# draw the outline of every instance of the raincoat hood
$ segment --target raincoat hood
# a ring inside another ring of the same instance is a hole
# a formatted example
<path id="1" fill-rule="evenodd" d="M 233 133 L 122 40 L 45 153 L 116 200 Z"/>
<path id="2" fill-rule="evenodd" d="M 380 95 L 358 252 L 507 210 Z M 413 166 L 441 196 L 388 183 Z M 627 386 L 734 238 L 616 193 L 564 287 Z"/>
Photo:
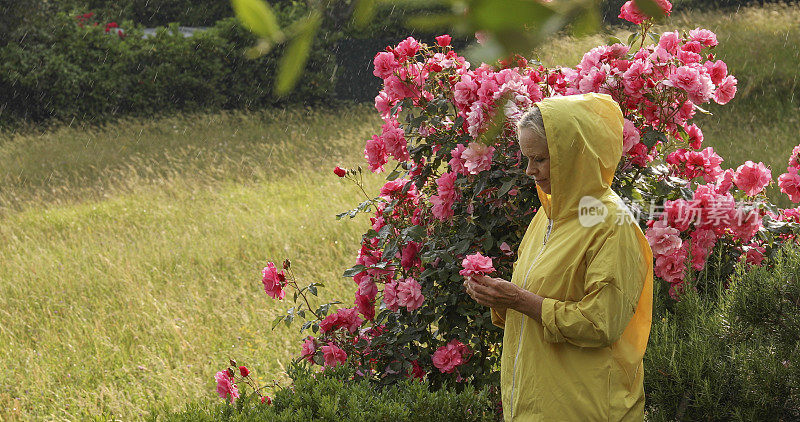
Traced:
<path id="1" fill-rule="evenodd" d="M 623 150 L 623 116 L 617 103 L 607 94 L 589 94 L 547 98 L 536 104 L 540 109 L 545 128 L 550 158 L 550 178 L 551 194 L 545 194 L 537 184 L 538 197 L 548 217 L 553 220 L 575 217 L 578 213 L 580 200 L 585 196 L 600 198 L 610 187 Z"/>

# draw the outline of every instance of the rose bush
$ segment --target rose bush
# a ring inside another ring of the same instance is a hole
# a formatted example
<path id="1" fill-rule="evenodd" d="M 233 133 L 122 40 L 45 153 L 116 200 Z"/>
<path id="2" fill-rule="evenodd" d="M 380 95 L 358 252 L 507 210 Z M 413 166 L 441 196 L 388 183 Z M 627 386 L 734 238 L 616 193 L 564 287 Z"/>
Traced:
<path id="1" fill-rule="evenodd" d="M 526 109 L 546 97 L 595 92 L 609 94 L 619 103 L 624 116 L 623 155 L 612 186 L 625 200 L 652 245 L 657 282 L 668 284 L 666 301 L 675 301 L 690 287 L 707 296 L 716 292 L 704 283 L 709 273 L 727 278 L 739 261 L 759 266 L 781 242 L 794 241 L 800 219 L 800 209 L 779 209 L 769 202 L 763 189 L 773 182 L 770 168 L 749 161 L 735 169 L 722 170 L 723 159 L 710 147 L 703 148 L 703 131 L 691 119 L 710 101 L 725 105 L 735 97 L 737 80 L 713 51 L 718 42 L 713 32 L 700 28 L 685 32 L 650 33 L 653 21 L 628 5 L 620 16 L 640 25 L 627 41 L 592 48 L 575 67 L 546 68 L 539 63 L 514 56 L 495 65 L 474 66 L 449 46 L 449 36 L 439 37 L 433 46 L 408 38 L 375 56 L 373 73 L 384 81 L 374 103 L 384 122 L 380 133 L 366 141 L 364 153 L 370 172 L 388 172 L 386 184 L 357 207 L 337 216 L 341 218 L 370 212 L 372 225 L 363 236 L 355 265 L 343 273 L 354 280 L 354 305 L 327 316 L 330 303 L 320 307 L 303 327 L 315 331 L 304 340 L 300 359 L 331 368 L 345 361 L 357 368 L 357 375 L 388 384 L 407 377 L 426 378 L 435 387 L 450 379 L 498 386 L 499 351 L 503 332 L 492 325 L 488 309 L 472 301 L 462 290 L 463 276 L 483 272 L 510 280 L 516 255 L 512 246 L 518 244 L 539 204 L 532 179 L 525 175 L 523 158 L 517 145 L 515 123 Z M 800 146 L 791 155 L 786 172 L 778 178 L 781 189 L 795 202 L 800 201 Z M 334 172 L 356 183 L 364 194 L 360 168 Z M 276 298 L 275 282 L 265 283 L 266 292 Z M 304 306 L 290 309 L 287 322 Z M 273 280 L 274 263 L 264 270 Z M 668 13 L 668 1 L 658 3 Z"/>

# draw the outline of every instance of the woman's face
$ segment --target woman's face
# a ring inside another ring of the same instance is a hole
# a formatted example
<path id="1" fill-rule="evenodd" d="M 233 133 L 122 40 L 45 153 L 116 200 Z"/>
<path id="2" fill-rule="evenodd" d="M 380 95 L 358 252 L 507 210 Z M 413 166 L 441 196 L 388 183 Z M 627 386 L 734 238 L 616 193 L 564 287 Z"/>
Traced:
<path id="1" fill-rule="evenodd" d="M 520 129 L 518 138 L 521 151 L 524 156 L 528 158 L 526 170 L 527 175 L 534 178 L 537 184 L 545 193 L 550 194 L 550 168 L 549 153 L 546 141 L 538 136 L 529 128 L 525 127 Z"/>

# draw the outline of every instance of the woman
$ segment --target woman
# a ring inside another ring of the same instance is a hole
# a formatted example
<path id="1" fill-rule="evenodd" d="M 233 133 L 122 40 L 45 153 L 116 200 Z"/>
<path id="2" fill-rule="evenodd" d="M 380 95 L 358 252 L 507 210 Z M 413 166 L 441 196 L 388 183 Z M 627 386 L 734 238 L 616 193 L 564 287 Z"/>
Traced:
<path id="1" fill-rule="evenodd" d="M 546 98 L 522 117 L 518 125 L 519 146 L 528 161 L 526 173 L 535 179 L 537 192 L 542 205 L 533 218 L 520 244 L 511 281 L 476 275 L 464 281 L 468 294 L 479 303 L 491 307 L 492 322 L 504 329 L 501 363 L 501 386 L 504 416 L 507 421 L 642 421 L 644 417 L 643 357 L 649 334 L 652 311 L 652 254 L 648 242 L 627 208 L 610 186 L 622 152 L 623 117 L 619 106 L 605 93 Z"/>

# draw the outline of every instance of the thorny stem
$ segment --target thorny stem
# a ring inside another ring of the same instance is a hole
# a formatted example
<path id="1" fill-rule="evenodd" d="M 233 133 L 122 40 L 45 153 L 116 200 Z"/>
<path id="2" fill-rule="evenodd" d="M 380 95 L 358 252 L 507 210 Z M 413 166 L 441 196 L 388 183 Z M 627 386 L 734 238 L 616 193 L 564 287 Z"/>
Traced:
<path id="1" fill-rule="evenodd" d="M 324 319 L 313 310 L 306 296 L 303 292 L 299 287 L 297 283 L 295 275 L 291 269 L 286 269 L 289 273 L 292 280 L 290 283 L 298 292 L 305 302 L 310 312 L 319 320 Z"/>

